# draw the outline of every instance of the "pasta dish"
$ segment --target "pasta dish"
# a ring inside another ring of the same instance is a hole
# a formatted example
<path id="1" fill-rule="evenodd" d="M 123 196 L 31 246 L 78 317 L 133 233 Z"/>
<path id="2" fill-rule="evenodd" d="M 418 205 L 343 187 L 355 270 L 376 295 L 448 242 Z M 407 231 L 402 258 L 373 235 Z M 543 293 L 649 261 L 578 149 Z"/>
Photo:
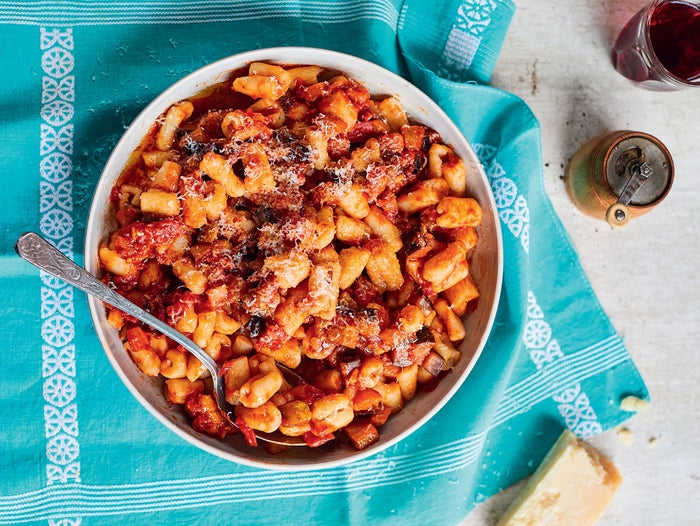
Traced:
<path id="1" fill-rule="evenodd" d="M 116 328 L 133 361 L 146 376 L 162 377 L 167 401 L 184 406 L 195 430 L 222 438 L 240 431 L 249 444 L 256 445 L 255 430 L 301 437 L 311 448 L 339 439 L 361 450 L 378 440 L 382 424 L 420 392 L 432 389 L 460 359 L 458 344 L 466 336 L 462 318 L 474 307 L 480 293 L 469 272 L 470 254 L 477 244 L 482 212 L 479 203 L 468 195 L 466 165 L 435 131 L 410 119 L 397 97 L 371 94 L 362 84 L 340 73 L 315 66 L 286 66 L 256 62 L 202 93 L 172 105 L 155 123 L 134 153 L 111 192 L 111 207 L 117 226 L 98 248 L 103 280 L 117 291 L 189 337 L 221 365 L 228 401 L 236 406 L 235 427 L 218 410 L 202 363 L 182 348 L 109 306 L 108 321 Z M 286 382 L 277 364 L 294 369 L 306 382 L 292 387 Z"/>

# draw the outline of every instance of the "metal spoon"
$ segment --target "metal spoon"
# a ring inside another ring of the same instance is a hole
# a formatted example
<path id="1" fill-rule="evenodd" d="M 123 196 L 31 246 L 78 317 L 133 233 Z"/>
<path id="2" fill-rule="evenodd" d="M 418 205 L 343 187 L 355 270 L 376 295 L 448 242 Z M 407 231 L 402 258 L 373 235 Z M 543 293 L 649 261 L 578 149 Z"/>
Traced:
<path id="1" fill-rule="evenodd" d="M 181 345 L 200 360 L 210 373 L 212 378 L 217 405 L 233 426 L 238 427 L 235 421 L 235 407 L 227 402 L 225 396 L 225 383 L 220 373 L 218 364 L 202 349 L 184 335 L 128 300 L 110 288 L 84 269 L 68 258 L 55 247 L 36 233 L 28 232 L 21 235 L 16 242 L 15 249 L 22 258 L 39 268 L 141 321 Z M 255 431 L 255 436 L 262 441 L 285 446 L 306 446 L 302 438 L 288 436 L 278 433 L 271 434 Z M 282 365 L 277 365 L 293 386 L 303 381 L 297 374 Z"/>

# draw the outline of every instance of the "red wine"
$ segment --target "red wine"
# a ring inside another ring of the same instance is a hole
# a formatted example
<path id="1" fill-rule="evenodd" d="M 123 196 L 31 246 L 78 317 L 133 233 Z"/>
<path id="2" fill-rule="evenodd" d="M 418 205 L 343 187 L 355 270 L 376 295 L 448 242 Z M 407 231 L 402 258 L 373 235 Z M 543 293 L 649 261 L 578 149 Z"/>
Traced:
<path id="1" fill-rule="evenodd" d="M 659 1 L 640 11 L 627 23 L 618 36 L 613 49 L 612 56 L 616 69 L 623 75 L 649 89 L 658 90 L 673 90 L 686 85 L 700 85 L 700 7 L 695 0 L 668 0 Z"/>
<path id="2" fill-rule="evenodd" d="M 649 27 L 649 38 L 655 54 L 664 67 L 675 76 L 691 82 L 700 79 L 700 6 L 682 1 L 671 1 L 658 6 L 652 14 Z"/>

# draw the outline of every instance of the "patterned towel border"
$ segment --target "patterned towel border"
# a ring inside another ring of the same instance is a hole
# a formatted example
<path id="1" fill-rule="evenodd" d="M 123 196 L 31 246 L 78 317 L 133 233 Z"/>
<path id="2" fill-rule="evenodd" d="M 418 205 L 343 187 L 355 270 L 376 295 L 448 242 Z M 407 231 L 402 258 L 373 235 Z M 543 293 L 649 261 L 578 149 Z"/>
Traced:
<path id="1" fill-rule="evenodd" d="M 0 2 L 0 23 L 23 25 L 87 26 L 133 24 L 182 24 L 244 21 L 288 17 L 311 23 L 346 23 L 363 19 L 382 21 L 395 31 L 399 12 L 390 0 L 352 0 L 341 3 L 325 0 L 296 4 L 281 0 L 270 0 L 253 4 L 245 0 L 224 0 L 213 2 L 185 1 L 177 3 L 156 1 L 145 1 L 100 3 L 58 0 L 31 2 Z"/>

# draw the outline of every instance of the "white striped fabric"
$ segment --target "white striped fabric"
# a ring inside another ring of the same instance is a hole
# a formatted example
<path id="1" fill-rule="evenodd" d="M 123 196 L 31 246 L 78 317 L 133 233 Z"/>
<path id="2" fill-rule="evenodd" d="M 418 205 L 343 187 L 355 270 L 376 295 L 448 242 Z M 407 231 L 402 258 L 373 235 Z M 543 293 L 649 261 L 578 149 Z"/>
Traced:
<path id="1" fill-rule="evenodd" d="M 231 22 L 286 17 L 293 17 L 304 22 L 345 23 L 362 19 L 378 20 L 395 29 L 398 21 L 398 11 L 390 0 L 353 0 L 341 3 L 326 1 L 292 3 L 282 0 L 272 0 L 251 4 L 245 0 L 221 0 L 205 2 L 188 1 L 177 3 L 153 1 L 100 3 L 99 2 L 56 1 L 19 2 L 0 2 L 0 23 L 32 25 L 54 25 L 79 26 L 133 24 L 184 24 L 218 22 Z"/>
<path id="2" fill-rule="evenodd" d="M 371 489 L 444 474 L 460 470 L 478 460 L 488 431 L 519 415 L 535 404 L 554 396 L 569 385 L 582 382 L 588 378 L 612 368 L 628 359 L 620 338 L 614 337 L 566 356 L 543 367 L 505 391 L 503 399 L 488 429 L 428 450 L 389 457 L 382 455 L 335 470 L 295 473 L 273 472 L 259 472 L 113 486 L 77 484 L 62 484 L 15 496 L 0 497 L 0 526 L 47 519 L 53 516 L 77 515 L 83 517 L 172 510 L 237 502 L 262 501 L 271 498 L 294 498 Z"/>

